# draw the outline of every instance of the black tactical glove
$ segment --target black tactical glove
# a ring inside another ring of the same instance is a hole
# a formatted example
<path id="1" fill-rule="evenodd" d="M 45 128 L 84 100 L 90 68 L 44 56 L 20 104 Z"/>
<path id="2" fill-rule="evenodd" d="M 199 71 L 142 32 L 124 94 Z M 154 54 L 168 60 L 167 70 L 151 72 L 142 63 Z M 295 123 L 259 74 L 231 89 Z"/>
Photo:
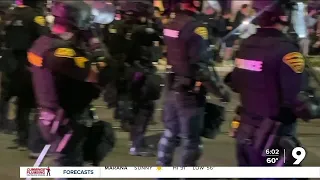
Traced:
<path id="1" fill-rule="evenodd" d="M 278 117 L 279 121 L 283 123 L 284 124 L 290 124 L 296 121 L 297 117 L 294 112 L 292 108 L 286 107 L 281 107 L 280 110 Z"/>
<path id="2" fill-rule="evenodd" d="M 215 71 L 213 67 L 212 69 L 209 68 L 207 63 L 203 63 L 199 62 L 201 63 L 197 63 L 195 67 L 196 73 L 196 80 L 200 81 L 207 90 L 209 92 L 217 96 L 218 97 L 220 97 L 222 102 L 230 102 L 230 94 L 227 89 L 223 84 L 220 79 L 218 75 Z"/>
<path id="3" fill-rule="evenodd" d="M 307 121 L 311 119 L 316 119 L 320 117 L 320 99 L 314 96 L 314 94 L 315 93 L 311 92 L 304 91 L 299 93 L 297 98 L 296 105 L 294 112 L 296 116 L 304 120 L 305 121 Z"/>

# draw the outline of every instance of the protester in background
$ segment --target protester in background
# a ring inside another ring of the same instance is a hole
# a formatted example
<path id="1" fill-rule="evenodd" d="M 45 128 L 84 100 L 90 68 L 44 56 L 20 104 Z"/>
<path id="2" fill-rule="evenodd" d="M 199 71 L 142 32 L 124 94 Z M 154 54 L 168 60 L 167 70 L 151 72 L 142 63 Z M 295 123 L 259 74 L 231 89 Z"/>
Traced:
<path id="1" fill-rule="evenodd" d="M 317 21 L 316 17 L 314 16 L 317 14 L 317 10 L 313 9 L 308 13 L 306 13 L 304 20 L 306 22 L 304 22 L 306 26 L 306 36 L 301 38 L 299 42 L 301 50 L 303 54 L 303 55 L 308 56 L 309 54 L 311 39 L 312 34 L 309 34 L 313 32 L 312 31 L 308 31 L 314 27 Z"/>
<path id="2" fill-rule="evenodd" d="M 250 13 L 250 9 L 248 5 L 249 4 L 244 4 L 240 7 L 242 8 L 237 12 L 233 25 L 233 28 L 237 28 L 249 15 Z"/>
<path id="3" fill-rule="evenodd" d="M 320 16 L 316 16 L 314 17 L 317 21 L 314 26 L 310 27 L 308 30 L 311 42 L 310 45 L 310 50 L 309 55 L 318 55 L 320 52 L 320 27 L 319 29 L 320 25 Z"/>
<path id="4" fill-rule="evenodd" d="M 233 48 L 234 42 L 236 38 L 236 36 L 234 35 L 228 35 L 233 29 L 233 24 L 231 19 L 232 17 L 230 10 L 226 10 L 223 14 L 223 19 L 225 26 L 225 30 L 223 36 L 229 36 L 225 39 L 224 43 L 223 62 L 224 65 L 230 64 L 229 60 L 230 61 L 231 60 L 233 53 Z"/>
<path id="5" fill-rule="evenodd" d="M 237 13 L 233 23 L 233 29 L 239 29 L 239 27 L 250 15 L 251 9 L 248 4 L 243 4 L 241 7 L 241 8 Z M 235 40 L 233 46 L 233 54 L 234 56 L 239 48 L 239 46 L 241 39 L 239 37 L 239 32 L 236 31 L 235 33 L 238 34 L 235 36 Z"/>

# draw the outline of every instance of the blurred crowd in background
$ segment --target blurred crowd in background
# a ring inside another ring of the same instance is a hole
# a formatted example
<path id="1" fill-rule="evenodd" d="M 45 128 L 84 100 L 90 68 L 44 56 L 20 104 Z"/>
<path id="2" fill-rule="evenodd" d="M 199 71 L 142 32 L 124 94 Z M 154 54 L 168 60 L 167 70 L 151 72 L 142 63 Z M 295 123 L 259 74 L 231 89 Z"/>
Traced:
<path id="1" fill-rule="evenodd" d="M 202 10 L 202 19 L 206 18 L 205 22 L 208 22 L 209 26 L 214 35 L 216 35 L 214 43 L 217 50 L 215 51 L 217 55 L 215 59 L 222 65 L 233 65 L 232 60 L 240 42 L 252 34 L 256 32 L 256 25 L 251 24 L 251 20 L 256 14 L 255 10 L 251 8 L 250 3 L 247 4 L 240 1 L 236 3 L 243 3 L 236 6 L 240 8 L 235 9 L 218 1 L 216 8 L 212 8 L 209 6 L 204 6 Z M 306 56 L 311 55 L 320 55 L 320 1 L 309 0 L 308 2 L 304 1 L 305 15 L 305 21 L 300 23 L 306 23 L 307 31 L 304 35 L 298 35 L 301 48 L 301 50 Z M 164 25 L 170 20 L 170 16 L 174 16 L 174 14 L 169 14 L 163 7 L 160 1 L 155 1 L 156 10 L 155 13 L 155 17 L 161 20 Z"/>

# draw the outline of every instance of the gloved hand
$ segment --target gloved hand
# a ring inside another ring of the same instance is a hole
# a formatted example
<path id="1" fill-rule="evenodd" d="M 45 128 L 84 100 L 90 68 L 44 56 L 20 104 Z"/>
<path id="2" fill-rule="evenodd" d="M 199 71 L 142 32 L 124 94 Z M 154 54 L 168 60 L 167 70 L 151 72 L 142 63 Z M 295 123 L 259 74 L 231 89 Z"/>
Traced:
<path id="1" fill-rule="evenodd" d="M 49 142 L 53 142 L 57 138 L 57 134 L 56 136 L 58 130 L 61 125 L 65 125 L 67 124 L 67 120 L 66 118 L 65 120 L 63 108 L 57 111 L 48 110 L 50 109 L 41 108 L 39 113 L 38 124 L 40 128 L 41 133 L 45 140 Z"/>
<path id="2" fill-rule="evenodd" d="M 309 121 L 311 119 L 315 119 L 320 117 L 320 103 L 319 98 L 318 98 L 314 96 L 314 92 L 308 92 L 304 91 L 299 93 L 297 98 L 296 105 L 295 109 L 293 110 L 295 115 L 305 121 Z"/>

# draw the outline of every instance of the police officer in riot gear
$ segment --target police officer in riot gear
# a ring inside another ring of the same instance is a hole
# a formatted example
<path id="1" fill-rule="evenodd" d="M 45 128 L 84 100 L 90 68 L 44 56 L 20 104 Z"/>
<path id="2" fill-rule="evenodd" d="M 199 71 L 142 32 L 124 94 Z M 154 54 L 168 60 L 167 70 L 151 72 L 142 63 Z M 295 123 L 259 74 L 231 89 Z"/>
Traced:
<path id="1" fill-rule="evenodd" d="M 165 97 L 164 114 L 164 122 L 165 130 L 159 143 L 158 150 L 158 164 L 164 166 L 171 166 L 173 153 L 180 140 L 183 148 L 181 166 L 195 166 L 198 160 L 201 156 L 201 132 L 203 121 L 206 98 L 206 92 L 209 91 L 222 98 L 222 101 L 230 101 L 229 93 L 217 76 L 213 75 L 213 69 L 209 68 L 211 54 L 209 53 L 208 30 L 201 23 L 193 17 L 198 11 L 201 6 L 202 1 L 186 0 L 181 2 L 181 12 L 177 12 L 176 17 L 164 27 L 164 41 L 168 49 L 167 54 L 168 64 L 172 66 L 170 75 L 168 75 L 167 90 Z"/>
<path id="2" fill-rule="evenodd" d="M 296 121 L 298 117 L 305 117 L 310 112 L 307 105 L 297 98 L 305 81 L 305 60 L 303 56 L 299 51 L 299 46 L 294 43 L 283 33 L 294 19 L 290 19 L 290 12 L 294 9 L 295 3 L 288 1 L 281 1 L 269 0 L 267 1 L 254 1 L 253 6 L 259 14 L 254 21 L 260 26 L 256 34 L 243 41 L 235 61 L 235 67 L 230 76 L 232 89 L 240 94 L 242 105 L 240 112 L 240 125 L 236 134 L 236 143 L 238 163 L 241 166 L 263 166 L 267 165 L 265 155 L 267 149 L 277 148 L 283 152 L 283 148 L 287 150 L 286 165 L 292 165 L 293 161 L 290 153 L 294 147 L 301 146 L 295 135 Z M 282 166 L 283 161 L 279 160 L 278 164 L 273 164 L 273 166 Z"/>
<path id="3" fill-rule="evenodd" d="M 93 20 L 91 12 L 92 8 L 87 4 L 82 1 L 56 1 L 52 8 L 52 13 L 55 17 L 54 23 L 52 27 L 52 33 L 46 36 L 42 36 L 33 44 L 28 53 L 28 59 L 31 64 L 32 77 L 37 104 L 39 112 L 38 124 L 43 136 L 52 146 L 52 150 L 60 154 L 57 159 L 57 164 L 64 166 L 81 166 L 83 163 L 83 145 L 88 134 L 88 128 L 83 124 L 88 124 L 87 120 L 88 109 L 92 100 L 99 97 L 100 91 L 99 85 L 103 80 L 103 71 L 107 70 L 105 60 L 109 58 L 107 52 L 102 48 L 103 46 L 93 34 L 90 27 Z M 96 137 L 90 141 L 96 141 L 102 137 Z M 104 158 L 99 157 L 100 162 Z M 91 152 L 96 152 L 92 148 Z M 94 164 L 100 163 L 95 161 Z"/>
<path id="4" fill-rule="evenodd" d="M 128 41 L 129 46 L 125 55 L 126 71 L 126 86 L 129 87 L 128 97 L 132 104 L 132 117 L 127 117 L 130 124 L 130 139 L 132 143 L 129 154 L 136 156 L 151 156 L 154 154 L 145 146 L 147 146 L 144 141 L 144 136 L 148 125 L 153 116 L 154 108 L 154 100 L 159 99 L 161 92 L 161 77 L 156 74 L 155 68 L 152 63 L 153 62 L 161 58 L 161 54 L 157 53 L 161 46 L 161 38 L 151 23 L 151 19 L 153 14 L 153 4 L 146 1 L 131 1 L 126 3 L 122 7 L 126 14 L 124 17 L 125 24 L 127 25 L 126 38 Z"/>
<path id="5" fill-rule="evenodd" d="M 130 118 L 125 117 L 126 113 L 122 113 L 121 109 L 120 104 L 125 104 L 123 100 L 127 98 L 128 94 L 127 79 L 125 75 L 125 71 L 126 67 L 125 62 L 130 44 L 131 40 L 129 38 L 130 33 L 132 28 L 130 23 L 126 22 L 131 20 L 128 17 L 122 9 L 121 4 L 118 4 L 116 19 L 106 26 L 103 34 L 104 36 L 104 42 L 108 48 L 111 56 L 114 62 L 109 66 L 113 66 L 113 74 L 115 78 L 105 87 L 104 99 L 107 103 L 109 108 L 115 107 L 114 118 L 121 121 L 121 126 L 123 130 L 128 132 L 130 128 L 128 120 Z"/>
<path id="6" fill-rule="evenodd" d="M 17 96 L 18 101 L 17 102 L 16 123 L 18 139 L 17 144 L 21 147 L 25 147 L 27 144 L 28 132 L 29 116 L 31 109 L 34 105 L 34 104 L 30 72 L 28 70 L 27 51 L 35 40 L 40 36 L 49 32 L 49 30 L 46 26 L 46 24 L 41 7 L 42 1 L 25 0 L 19 5 L 10 9 L 5 18 L 5 48 L 12 54 L 11 58 L 2 57 L 4 58 L 2 60 L 12 61 L 7 63 L 13 65 L 11 69 L 4 72 L 2 77 L 0 110 L 1 108 L 0 119 L 2 128 L 6 128 L 8 124 L 7 115 L 9 101 L 13 96 Z"/>

